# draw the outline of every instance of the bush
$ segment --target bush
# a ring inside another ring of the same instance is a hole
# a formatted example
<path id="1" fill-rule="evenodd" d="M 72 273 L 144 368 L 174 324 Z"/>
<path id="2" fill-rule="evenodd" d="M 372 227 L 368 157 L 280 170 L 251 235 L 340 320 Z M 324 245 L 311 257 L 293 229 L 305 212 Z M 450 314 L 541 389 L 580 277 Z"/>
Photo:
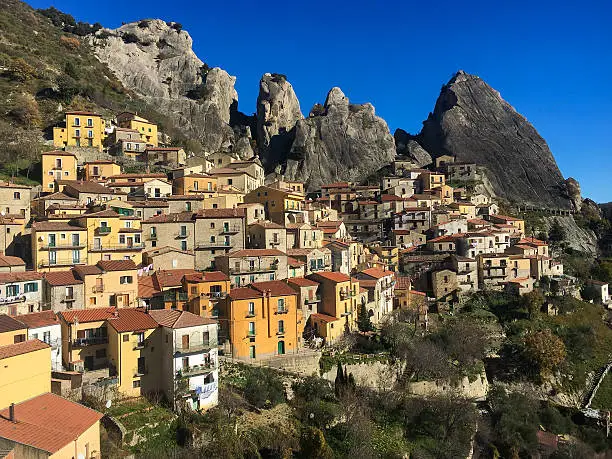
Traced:
<path id="1" fill-rule="evenodd" d="M 78 39 L 74 37 L 61 36 L 60 39 L 60 43 L 67 48 L 71 50 L 75 50 L 79 48 L 81 44 L 79 40 L 80 39 Z"/>
<path id="2" fill-rule="evenodd" d="M 205 83 L 202 83 L 187 92 L 186 95 L 189 98 L 195 100 L 200 100 L 206 98 L 208 94 L 208 91 L 206 87 Z"/>
<path id="3" fill-rule="evenodd" d="M 22 58 L 18 58 L 9 63 L 8 73 L 11 79 L 17 81 L 24 82 L 29 80 L 35 77 L 37 73 L 35 68 L 29 64 Z"/>
<path id="4" fill-rule="evenodd" d="M 280 403 L 284 402 L 285 396 L 283 383 L 277 373 L 270 369 L 264 368 L 249 368 L 247 371 L 244 394 L 245 399 L 257 408 L 270 408 L 275 406 Z"/>
<path id="5" fill-rule="evenodd" d="M 132 43 L 139 43 L 139 41 L 138 37 L 134 34 L 130 32 L 126 33 L 125 32 L 122 36 L 122 40 L 127 44 Z"/>
<path id="6" fill-rule="evenodd" d="M 10 115 L 21 124 L 28 127 L 37 126 L 41 121 L 41 117 L 38 104 L 34 98 L 30 95 L 18 95 L 15 100 L 14 108 L 10 111 Z"/>

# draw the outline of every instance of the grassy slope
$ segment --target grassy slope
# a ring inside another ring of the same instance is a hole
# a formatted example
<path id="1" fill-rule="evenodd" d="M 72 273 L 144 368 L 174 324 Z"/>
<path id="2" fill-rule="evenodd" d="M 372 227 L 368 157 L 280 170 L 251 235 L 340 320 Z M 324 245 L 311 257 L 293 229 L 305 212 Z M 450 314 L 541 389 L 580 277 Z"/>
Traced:
<path id="1" fill-rule="evenodd" d="M 17 0 L 0 0 L 0 96 L 0 176 L 11 174 L 6 163 L 17 162 L 21 171 L 37 160 L 41 150 L 45 149 L 43 142 L 51 138 L 52 126 L 62 122 L 64 110 L 81 109 L 93 110 L 105 115 L 127 110 L 139 112 L 161 125 L 166 130 L 174 130 L 169 120 L 125 89 L 108 68 L 97 60 L 88 44 L 81 38 L 63 31 L 25 3 Z M 32 100 L 40 115 L 34 122 L 25 122 L 13 115 L 12 110 L 23 105 L 24 97 Z M 13 77 L 4 69 L 11 69 L 20 58 L 31 67 L 32 71 L 25 81 Z M 75 95 L 57 94 L 57 88 L 66 81 Z"/>

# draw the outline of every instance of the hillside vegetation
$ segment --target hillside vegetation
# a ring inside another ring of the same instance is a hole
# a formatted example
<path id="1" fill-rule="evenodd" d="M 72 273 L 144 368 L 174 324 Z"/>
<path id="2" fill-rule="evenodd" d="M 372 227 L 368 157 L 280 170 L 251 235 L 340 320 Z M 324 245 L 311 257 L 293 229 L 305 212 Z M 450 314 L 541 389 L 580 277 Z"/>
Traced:
<path id="1" fill-rule="evenodd" d="M 29 177 L 42 149 L 52 148 L 44 144 L 51 139 L 53 126 L 62 122 L 65 110 L 93 110 L 105 115 L 126 110 L 136 111 L 158 123 L 164 131 L 173 135 L 176 141 L 183 141 L 170 122 L 123 87 L 106 66 L 97 60 L 82 36 L 89 26 L 81 24 L 77 29 L 53 24 L 52 20 L 22 2 L 15 0 L 0 0 L 0 107 L 0 176 L 24 175 Z M 75 33 L 63 31 L 72 29 Z"/>

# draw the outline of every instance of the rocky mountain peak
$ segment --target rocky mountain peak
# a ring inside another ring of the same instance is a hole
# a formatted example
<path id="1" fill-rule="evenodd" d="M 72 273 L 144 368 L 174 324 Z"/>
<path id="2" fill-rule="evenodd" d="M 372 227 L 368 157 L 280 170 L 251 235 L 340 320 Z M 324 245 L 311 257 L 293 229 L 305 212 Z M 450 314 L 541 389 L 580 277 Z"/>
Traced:
<path id="1" fill-rule="evenodd" d="M 442 89 L 433 112 L 423 124 L 423 129 L 417 138 L 419 143 L 434 157 L 446 154 L 454 155 L 458 161 L 473 162 L 483 166 L 496 194 L 511 201 L 530 204 L 537 207 L 558 208 L 571 208 L 563 177 L 547 144 L 532 125 L 481 78 L 459 70 Z"/>
<path id="2" fill-rule="evenodd" d="M 328 93 L 326 98 L 325 105 L 324 103 L 325 108 L 329 108 L 332 106 L 347 106 L 348 108 L 349 103 L 348 99 L 343 92 L 339 87 L 333 87 Z"/>

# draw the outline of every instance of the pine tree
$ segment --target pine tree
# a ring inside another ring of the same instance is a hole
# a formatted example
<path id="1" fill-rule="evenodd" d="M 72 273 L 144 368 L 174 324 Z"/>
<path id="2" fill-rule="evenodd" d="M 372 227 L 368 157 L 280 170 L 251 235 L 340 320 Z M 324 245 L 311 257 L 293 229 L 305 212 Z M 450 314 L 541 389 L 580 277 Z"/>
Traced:
<path id="1" fill-rule="evenodd" d="M 359 331 L 364 332 L 372 331 L 373 328 L 365 305 L 366 304 L 362 303 L 358 314 L 357 321 Z"/>

